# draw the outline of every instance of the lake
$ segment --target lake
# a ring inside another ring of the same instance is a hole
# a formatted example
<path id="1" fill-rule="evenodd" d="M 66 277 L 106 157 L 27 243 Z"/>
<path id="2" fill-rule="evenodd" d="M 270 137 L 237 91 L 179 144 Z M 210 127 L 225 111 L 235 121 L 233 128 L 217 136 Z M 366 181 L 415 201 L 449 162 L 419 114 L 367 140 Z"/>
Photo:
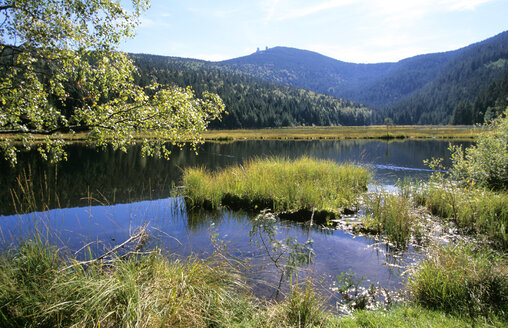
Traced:
<path id="1" fill-rule="evenodd" d="M 171 197 L 171 190 L 180 183 L 182 169 L 188 166 L 205 166 L 210 169 L 217 169 L 242 162 L 247 159 L 268 156 L 280 156 L 295 158 L 305 155 L 316 158 L 329 159 L 340 163 L 349 162 L 371 167 L 374 174 L 370 189 L 380 188 L 393 189 L 398 180 L 406 178 L 428 179 L 431 173 L 422 161 L 432 157 L 445 158 L 445 165 L 449 163 L 448 141 L 410 141 L 396 142 L 348 140 L 344 141 L 248 141 L 229 143 L 207 143 L 198 148 L 198 156 L 192 150 L 175 148 L 169 161 L 153 158 L 142 158 L 140 146 L 134 146 L 126 153 L 109 149 L 99 151 L 77 144 L 68 146 L 69 161 L 55 165 L 45 163 L 34 151 L 21 153 L 18 166 L 11 168 L 7 162 L 0 162 L 1 175 L 0 208 L 0 243 L 4 249 L 11 246 L 22 237 L 30 236 L 35 229 L 50 234 L 51 241 L 76 251 L 89 242 L 95 252 L 100 253 L 126 240 L 135 229 L 147 223 L 152 245 L 157 245 L 173 256 L 194 255 L 204 257 L 212 254 L 218 242 L 211 242 L 215 235 L 221 243 L 226 244 L 229 255 L 247 262 L 245 274 L 255 288 L 256 294 L 268 297 L 272 295 L 279 276 L 261 248 L 256 246 L 251 235 L 253 215 L 225 210 L 215 213 L 189 213 L 182 198 Z M 420 258 L 418 250 L 412 248 L 396 253 L 371 238 L 351 235 L 343 231 L 287 222 L 277 223 L 279 241 L 290 236 L 303 244 L 311 239 L 315 254 L 304 275 L 311 275 L 331 287 L 337 274 L 350 270 L 389 289 L 398 289 L 403 282 L 401 267 Z"/>

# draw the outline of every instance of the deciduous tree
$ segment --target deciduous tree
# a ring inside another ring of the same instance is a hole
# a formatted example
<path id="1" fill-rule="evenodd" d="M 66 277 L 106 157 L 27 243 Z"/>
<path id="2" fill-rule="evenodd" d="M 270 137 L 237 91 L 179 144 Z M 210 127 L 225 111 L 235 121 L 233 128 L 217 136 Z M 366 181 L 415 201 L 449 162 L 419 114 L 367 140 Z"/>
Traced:
<path id="1" fill-rule="evenodd" d="M 55 162 L 66 158 L 61 134 L 87 130 L 87 141 L 97 146 L 112 145 L 123 150 L 138 136 L 145 132 L 151 137 L 144 140 L 144 154 L 169 156 L 169 151 L 163 144 L 168 141 L 180 145 L 186 141 L 195 145 L 201 141 L 201 135 L 210 121 L 218 117 L 224 109 L 224 104 L 216 94 L 204 92 L 198 100 L 190 88 L 176 88 L 155 83 L 142 87 L 132 83 L 136 68 L 126 54 L 116 51 L 122 39 L 133 36 L 141 15 L 149 6 L 149 0 L 130 0 L 128 11 L 118 0 L 0 0 L 0 130 L 1 146 L 5 156 L 14 164 L 20 148 L 29 148 L 36 145 L 42 156 Z M 42 143 L 34 143 L 37 135 L 45 136 Z"/>

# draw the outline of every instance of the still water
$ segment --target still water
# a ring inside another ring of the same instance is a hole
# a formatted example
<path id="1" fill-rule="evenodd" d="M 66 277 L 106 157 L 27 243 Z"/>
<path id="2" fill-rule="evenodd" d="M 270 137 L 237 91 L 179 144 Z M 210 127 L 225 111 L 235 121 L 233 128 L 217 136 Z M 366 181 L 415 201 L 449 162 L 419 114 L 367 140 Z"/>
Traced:
<path id="1" fill-rule="evenodd" d="M 0 179 L 0 245 L 4 248 L 31 234 L 36 229 L 44 233 L 50 231 L 53 242 L 75 251 L 90 242 L 98 254 L 126 240 L 135 229 L 147 223 L 152 244 L 156 244 L 168 253 L 178 256 L 195 255 L 205 257 L 213 252 L 212 236 L 217 235 L 220 241 L 226 245 L 230 255 L 245 260 L 249 265 L 246 275 L 252 279 L 258 294 L 269 297 L 273 290 L 260 282 L 275 286 L 279 276 L 251 237 L 253 215 L 224 210 L 218 213 L 188 213 L 183 199 L 170 197 L 172 188 L 180 184 L 182 169 L 189 166 L 205 166 L 210 169 L 217 169 L 255 157 L 280 156 L 295 158 L 305 155 L 316 158 L 329 159 L 340 163 L 351 162 L 371 167 L 374 173 L 372 185 L 393 189 L 398 179 L 408 178 L 427 179 L 431 173 L 422 161 L 432 157 L 445 158 L 445 164 L 449 164 L 448 141 L 409 141 L 388 143 L 380 141 L 246 141 L 226 144 L 208 143 L 201 146 L 197 156 L 193 151 L 175 148 L 170 161 L 141 157 L 139 147 L 133 147 L 126 153 L 110 150 L 99 151 L 79 145 L 68 146 L 69 161 L 55 166 L 41 160 L 34 151 L 21 154 L 18 166 L 11 168 L 6 162 L 0 162 L 1 175 Z M 397 289 L 404 280 L 398 267 L 419 258 L 418 251 L 411 249 L 395 256 L 385 247 L 376 246 L 375 240 L 347 233 L 287 222 L 277 224 L 279 240 L 290 237 L 302 243 L 311 239 L 315 254 L 308 273 L 330 285 L 337 274 L 350 270 L 389 289 Z M 27 197 L 26 189 L 30 189 L 32 197 Z"/>

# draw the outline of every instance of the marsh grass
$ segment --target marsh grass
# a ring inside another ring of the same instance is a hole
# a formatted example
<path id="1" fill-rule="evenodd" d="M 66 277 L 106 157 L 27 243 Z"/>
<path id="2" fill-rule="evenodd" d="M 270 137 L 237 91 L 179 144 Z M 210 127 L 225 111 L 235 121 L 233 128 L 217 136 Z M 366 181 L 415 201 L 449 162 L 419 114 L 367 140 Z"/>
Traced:
<path id="1" fill-rule="evenodd" d="M 485 249 L 475 250 L 469 245 L 450 245 L 446 246 L 436 246 L 427 257 L 414 271 L 410 276 L 408 283 L 408 288 L 412 301 L 417 304 L 433 310 L 437 310 L 473 318 L 480 316 L 499 315 L 506 321 L 508 317 L 508 268 L 506 258 L 490 250 Z"/>
<path id="2" fill-rule="evenodd" d="M 320 296 L 316 294 L 314 287 L 309 283 L 302 286 L 293 286 L 290 293 L 286 299 L 282 302 L 270 304 L 260 315 L 257 322 L 252 326 L 282 328 L 296 327 L 300 328 L 309 327 L 325 327 L 329 326 L 332 316 L 329 312 L 325 310 L 324 302 Z"/>
<path id="3" fill-rule="evenodd" d="M 282 158 L 271 158 L 250 160 L 241 165 L 230 167 L 218 172 L 209 172 L 202 168 L 193 168 L 184 170 L 183 180 L 186 201 L 189 207 L 207 207 L 216 209 L 222 206 L 247 209 L 260 209 L 269 208 L 276 212 L 285 211 L 296 211 L 302 209 L 325 211 L 338 214 L 345 208 L 352 208 L 357 205 L 358 197 L 366 190 L 370 175 L 368 169 L 350 164 L 339 165 L 333 161 L 318 160 L 305 157 L 295 160 L 290 160 Z"/>
<path id="4" fill-rule="evenodd" d="M 393 193 L 383 190 L 367 194 L 364 200 L 366 215 L 362 220 L 363 228 L 366 232 L 383 235 L 398 248 L 406 247 L 412 238 L 418 241 L 422 238 L 421 224 L 419 223 L 421 214 L 417 209 L 413 201 L 413 191 L 419 187 L 419 182 L 405 181 L 399 181 L 397 185 L 398 189 L 397 193 Z"/>
<path id="5" fill-rule="evenodd" d="M 399 140 L 410 139 L 455 139 L 468 140 L 472 139 L 481 133 L 481 129 L 465 126 L 458 128 L 450 126 L 389 126 L 384 125 L 380 126 L 348 126 L 326 127 L 299 127 L 252 129 L 224 130 L 208 130 L 202 135 L 206 141 L 224 141 L 247 140 L 330 140 L 363 139 Z"/>
<path id="6" fill-rule="evenodd" d="M 69 263 L 78 264 L 72 257 L 46 243 L 39 238 L 25 242 L 16 249 L 0 257 L 0 327 L 7 327 L 219 327 L 232 327 L 245 318 L 251 318 L 254 308 L 248 297 L 244 296 L 245 286 L 238 276 L 223 263 L 193 258 L 182 260 L 165 258 L 156 250 L 146 255 L 117 260 L 108 264 L 97 262 L 87 265 L 75 265 L 69 268 Z"/>
<path id="7" fill-rule="evenodd" d="M 415 200 L 418 204 L 424 205 L 433 214 L 443 218 L 452 220 L 462 232 L 468 233 L 485 235 L 499 247 L 505 249 L 508 245 L 508 236 L 507 232 L 508 224 L 508 193 L 504 192 L 495 192 L 479 188 L 464 188 L 449 184 L 445 186 L 431 183 L 424 187 L 416 189 Z"/>

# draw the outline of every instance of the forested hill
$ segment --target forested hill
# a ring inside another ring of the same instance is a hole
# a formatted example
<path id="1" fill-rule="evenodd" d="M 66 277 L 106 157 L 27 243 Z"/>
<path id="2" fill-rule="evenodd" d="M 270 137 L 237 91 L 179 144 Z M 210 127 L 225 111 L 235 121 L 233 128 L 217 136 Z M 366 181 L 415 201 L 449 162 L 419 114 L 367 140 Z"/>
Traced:
<path id="1" fill-rule="evenodd" d="M 136 82 L 141 85 L 146 85 L 153 81 L 166 84 L 174 84 L 182 87 L 191 86 L 198 95 L 204 91 L 216 92 L 225 102 L 227 115 L 223 115 L 222 121 L 215 121 L 211 123 L 210 128 L 251 128 L 314 125 L 324 126 L 331 125 L 367 125 L 372 123 L 373 112 L 362 105 L 349 101 L 289 86 L 272 83 L 204 61 L 152 55 L 131 54 L 139 71 Z"/>
<path id="2" fill-rule="evenodd" d="M 480 94 L 488 92 L 490 86 L 501 81 L 508 72 L 508 31 L 491 38 L 459 50 L 454 58 L 438 73 L 434 79 L 409 97 L 389 107 L 386 115 L 393 117 L 394 121 L 404 124 L 458 123 L 458 122 L 467 124 L 483 122 L 487 107 L 477 111 L 476 115 L 469 115 L 464 111 L 465 116 L 459 117 L 464 105 L 473 102 Z M 508 97 L 506 93 L 503 97 Z"/>
<path id="3" fill-rule="evenodd" d="M 339 61 L 313 52 L 291 48 L 277 47 L 257 52 L 251 55 L 217 63 L 222 66 L 273 82 L 287 84 L 359 102 L 384 111 L 379 117 L 386 116 L 392 117 L 396 123 L 413 124 L 422 124 L 453 123 L 461 112 L 464 102 L 472 102 L 493 83 L 500 80 L 508 70 L 508 32 L 504 32 L 494 37 L 458 50 L 442 53 L 422 55 L 402 60 L 396 63 L 364 64 L 356 64 Z M 475 117 L 471 116 L 467 123 L 474 123 L 484 119 L 480 114 Z"/>

